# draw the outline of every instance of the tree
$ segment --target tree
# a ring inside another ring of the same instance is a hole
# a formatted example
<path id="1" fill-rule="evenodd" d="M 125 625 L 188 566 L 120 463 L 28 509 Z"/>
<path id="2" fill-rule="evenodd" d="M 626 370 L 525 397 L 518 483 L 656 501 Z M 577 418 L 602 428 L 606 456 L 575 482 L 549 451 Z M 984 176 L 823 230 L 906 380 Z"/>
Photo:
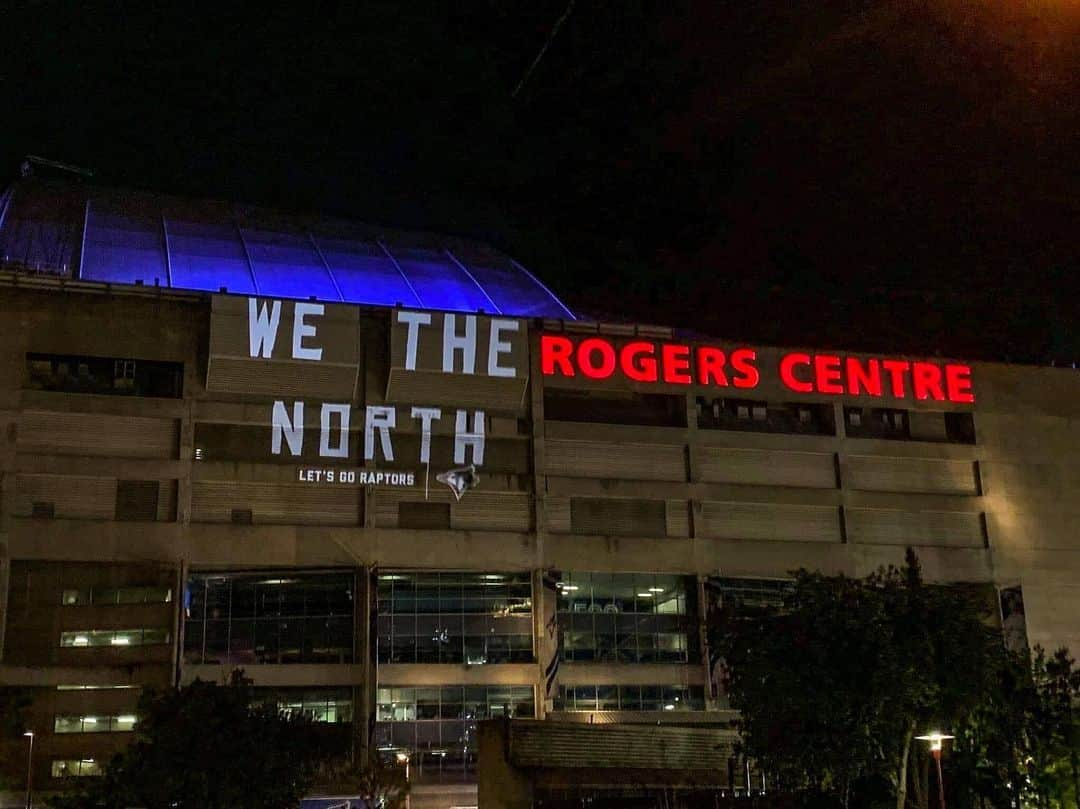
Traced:
<path id="1" fill-rule="evenodd" d="M 1027 765 L 1026 787 L 1035 805 L 1047 809 L 1054 807 L 1080 809 L 1080 675 L 1066 649 L 1061 648 L 1048 658 L 1042 648 L 1036 647 L 1031 663 L 1032 708 L 1027 730 L 1024 736 L 1024 760 Z"/>
<path id="2" fill-rule="evenodd" d="M 365 801 L 365 805 L 382 809 L 402 809 L 406 808 L 409 786 L 403 768 L 390 765 L 376 757 L 372 764 L 360 765 L 348 759 L 341 759 L 330 762 L 319 770 L 318 781 L 335 794 L 355 796 Z"/>
<path id="3" fill-rule="evenodd" d="M 25 721 L 25 713 L 32 703 L 29 689 L 18 687 L 0 687 L 0 790 L 20 788 L 25 784 L 27 741 L 23 734 L 26 730 Z"/>
<path id="4" fill-rule="evenodd" d="M 102 777 L 92 784 L 55 800 L 52 805 L 58 809 L 140 806 L 149 809 L 285 809 L 295 808 L 315 777 L 318 762 L 329 754 L 310 717 L 289 715 L 269 706 L 253 705 L 251 686 L 237 673 L 226 686 L 197 681 L 188 686 L 144 693 L 139 704 L 135 740 L 108 764 Z"/>
<path id="5" fill-rule="evenodd" d="M 996 642 L 985 622 L 979 594 L 962 588 L 931 587 L 923 583 L 917 557 L 909 551 L 904 569 L 888 568 L 862 580 L 801 570 L 794 573 L 794 583 L 781 608 L 743 616 L 722 613 L 709 631 L 725 660 L 727 687 L 732 706 L 740 711 L 739 728 L 743 752 L 772 774 L 782 789 L 849 805 L 872 806 L 890 792 L 896 809 L 906 809 L 909 784 L 916 783 L 917 802 L 924 805 L 928 791 L 919 772 L 921 752 L 913 745 L 916 731 L 937 723 L 953 727 L 983 701 L 996 673 Z"/>

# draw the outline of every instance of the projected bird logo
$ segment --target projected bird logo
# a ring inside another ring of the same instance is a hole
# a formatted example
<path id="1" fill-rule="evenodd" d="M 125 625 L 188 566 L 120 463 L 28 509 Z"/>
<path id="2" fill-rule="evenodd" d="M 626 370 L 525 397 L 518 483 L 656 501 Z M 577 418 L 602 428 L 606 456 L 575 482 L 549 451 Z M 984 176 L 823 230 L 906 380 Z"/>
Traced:
<path id="1" fill-rule="evenodd" d="M 437 475 L 436 480 L 446 485 L 453 492 L 455 499 L 459 501 L 465 492 L 476 487 L 479 482 L 479 477 L 474 463 L 468 466 L 456 468 Z"/>

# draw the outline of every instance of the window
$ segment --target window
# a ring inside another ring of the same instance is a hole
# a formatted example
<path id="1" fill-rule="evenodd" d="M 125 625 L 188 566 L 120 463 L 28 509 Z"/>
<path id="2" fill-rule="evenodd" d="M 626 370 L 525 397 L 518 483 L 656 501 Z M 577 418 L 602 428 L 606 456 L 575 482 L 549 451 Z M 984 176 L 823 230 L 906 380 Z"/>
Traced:
<path id="1" fill-rule="evenodd" d="M 378 582 L 378 661 L 385 663 L 452 663 L 481 664 L 531 662 L 533 658 L 531 577 L 529 573 L 428 573 L 401 572 L 380 574 Z"/>
<path id="2" fill-rule="evenodd" d="M 51 777 L 58 778 L 99 776 L 103 773 L 100 764 L 93 759 L 63 759 L 51 761 Z"/>
<path id="3" fill-rule="evenodd" d="M 976 437 L 973 413 L 967 412 L 946 412 L 944 416 L 947 437 L 950 442 L 955 443 L 976 444 Z"/>
<path id="4" fill-rule="evenodd" d="M 429 775 L 470 773 L 475 769 L 476 721 L 506 716 L 531 718 L 535 716 L 533 686 L 445 686 L 424 688 L 402 687 L 381 687 L 377 689 L 376 744 L 384 753 L 402 750 L 412 753 L 412 764 L 419 776 L 426 771 Z"/>
<path id="5" fill-rule="evenodd" d="M 576 711 L 704 711 L 704 688 L 700 686 L 672 686 L 650 685 L 645 686 L 607 685 L 588 685 L 584 686 L 560 686 L 555 701 L 555 710 Z"/>
<path id="6" fill-rule="evenodd" d="M 189 663 L 237 664 L 280 663 L 352 663 L 354 653 L 354 581 L 352 573 L 305 573 L 280 571 L 223 575 L 197 574 L 189 578 L 185 594 L 184 659 Z"/>
<path id="7" fill-rule="evenodd" d="M 257 689 L 256 704 L 272 706 L 278 711 L 294 716 L 307 715 L 316 723 L 342 724 L 351 722 L 353 717 L 353 704 L 351 690 L 347 688 L 320 688 L 316 689 L 286 688 L 284 689 Z"/>
<path id="8" fill-rule="evenodd" d="M 48 501 L 33 501 L 31 508 L 31 517 L 38 519 L 51 519 L 55 518 L 55 506 L 54 502 Z"/>
<path id="9" fill-rule="evenodd" d="M 706 592 L 709 599 L 710 608 L 720 606 L 727 606 L 743 610 L 782 607 L 786 596 L 792 592 L 792 581 L 785 579 L 769 579 L 722 577 L 711 577 L 705 581 Z"/>
<path id="10" fill-rule="evenodd" d="M 134 729 L 137 719 L 134 714 L 125 714 L 121 715 L 59 715 L 54 718 L 54 734 L 83 733 L 129 732 Z"/>
<path id="11" fill-rule="evenodd" d="M 64 590 L 62 594 L 62 605 L 73 606 L 92 604 L 96 606 L 111 605 L 162 604 L 172 602 L 172 588 L 165 586 L 122 586 L 120 587 L 93 587 L 87 590 L 78 590 L 74 589 Z"/>
<path id="12" fill-rule="evenodd" d="M 26 357 L 28 376 L 27 386 L 31 389 L 75 393 L 175 398 L 182 397 L 183 363 L 165 362 L 125 358 L 29 353 Z"/>
<path id="13" fill-rule="evenodd" d="M 158 505 L 160 485 L 158 481 L 124 480 L 118 480 L 116 489 L 115 516 L 118 521 L 156 521 L 158 517 Z"/>
<path id="14" fill-rule="evenodd" d="M 603 661 L 633 663 L 662 662 L 690 662 L 699 659 L 696 599 L 696 582 L 692 577 L 644 574 L 566 573 L 558 584 L 557 610 L 564 659 L 576 661 Z"/>
<path id="15" fill-rule="evenodd" d="M 833 405 L 829 403 L 776 403 L 728 398 L 709 399 L 700 395 L 696 400 L 696 410 L 699 429 L 704 429 L 822 435 L 835 435 L 835 421 Z"/>
<path id="16" fill-rule="evenodd" d="M 903 409 L 844 407 L 844 417 L 847 436 L 853 438 L 869 438 L 891 440 L 907 440 L 946 443 L 974 444 L 976 440 L 973 414 L 966 412 L 907 411 Z"/>
<path id="17" fill-rule="evenodd" d="M 544 415 L 546 420 L 649 426 L 687 427 L 685 396 L 662 394 L 643 394 L 629 393 L 624 396 L 601 396 L 590 393 L 549 389 L 544 392 Z"/>
<path id="18" fill-rule="evenodd" d="M 140 629 L 106 630 L 79 630 L 62 632 L 60 646 L 65 647 L 99 647 L 110 646 L 114 647 L 133 646 L 160 645 L 170 643 L 170 634 L 167 629 L 149 628 Z"/>

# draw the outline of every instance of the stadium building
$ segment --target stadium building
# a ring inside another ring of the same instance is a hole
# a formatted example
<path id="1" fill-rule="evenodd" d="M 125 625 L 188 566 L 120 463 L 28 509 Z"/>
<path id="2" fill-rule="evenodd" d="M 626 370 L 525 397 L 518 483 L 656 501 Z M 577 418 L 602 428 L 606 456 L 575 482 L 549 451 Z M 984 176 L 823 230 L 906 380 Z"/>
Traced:
<path id="1" fill-rule="evenodd" d="M 596 322 L 575 315 L 527 269 L 484 244 L 244 207 L 26 178 L 0 197 L 0 514 L 0 686 L 27 688 L 36 791 L 93 775 L 130 737 L 141 687 L 224 677 L 241 667 L 267 701 L 312 714 L 347 743 L 409 757 L 414 807 L 476 806 L 478 735 L 490 739 L 478 794 L 481 807 L 521 806 L 608 786 L 645 791 L 680 771 L 682 787 L 746 791 L 769 786 L 730 756 L 730 712 L 710 669 L 704 616 L 719 599 L 775 600 L 789 571 L 803 567 L 862 576 L 916 548 L 928 579 L 991 584 L 1001 595 L 1001 619 L 1012 637 L 1080 652 L 1080 543 L 1074 527 L 1080 492 L 1080 376 L 1073 370 L 766 346 L 686 335 L 679 328 Z"/>

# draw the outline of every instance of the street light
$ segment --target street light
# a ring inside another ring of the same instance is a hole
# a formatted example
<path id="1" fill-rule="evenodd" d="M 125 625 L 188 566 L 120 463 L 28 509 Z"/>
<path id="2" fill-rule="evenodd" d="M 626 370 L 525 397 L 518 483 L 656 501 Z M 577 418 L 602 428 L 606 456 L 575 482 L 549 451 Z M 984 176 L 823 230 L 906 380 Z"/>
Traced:
<path id="1" fill-rule="evenodd" d="M 33 731 L 26 731 L 23 735 L 29 739 L 28 757 L 26 783 L 26 792 L 25 809 L 31 809 L 32 803 L 32 762 L 34 735 Z"/>
<path id="2" fill-rule="evenodd" d="M 939 795 L 940 809 L 945 809 L 945 797 L 942 773 L 941 756 L 944 741 L 954 739 L 954 735 L 943 734 L 937 731 L 934 731 L 928 734 L 917 736 L 917 739 L 929 742 L 932 755 L 936 762 L 939 784 Z"/>
<path id="3" fill-rule="evenodd" d="M 396 754 L 396 759 L 400 764 L 404 764 L 406 781 L 406 789 L 409 790 L 409 769 L 410 757 L 408 752 L 402 751 L 398 751 Z M 410 809 L 411 805 L 411 797 L 407 790 L 405 798 L 406 804 L 406 809 Z"/>

